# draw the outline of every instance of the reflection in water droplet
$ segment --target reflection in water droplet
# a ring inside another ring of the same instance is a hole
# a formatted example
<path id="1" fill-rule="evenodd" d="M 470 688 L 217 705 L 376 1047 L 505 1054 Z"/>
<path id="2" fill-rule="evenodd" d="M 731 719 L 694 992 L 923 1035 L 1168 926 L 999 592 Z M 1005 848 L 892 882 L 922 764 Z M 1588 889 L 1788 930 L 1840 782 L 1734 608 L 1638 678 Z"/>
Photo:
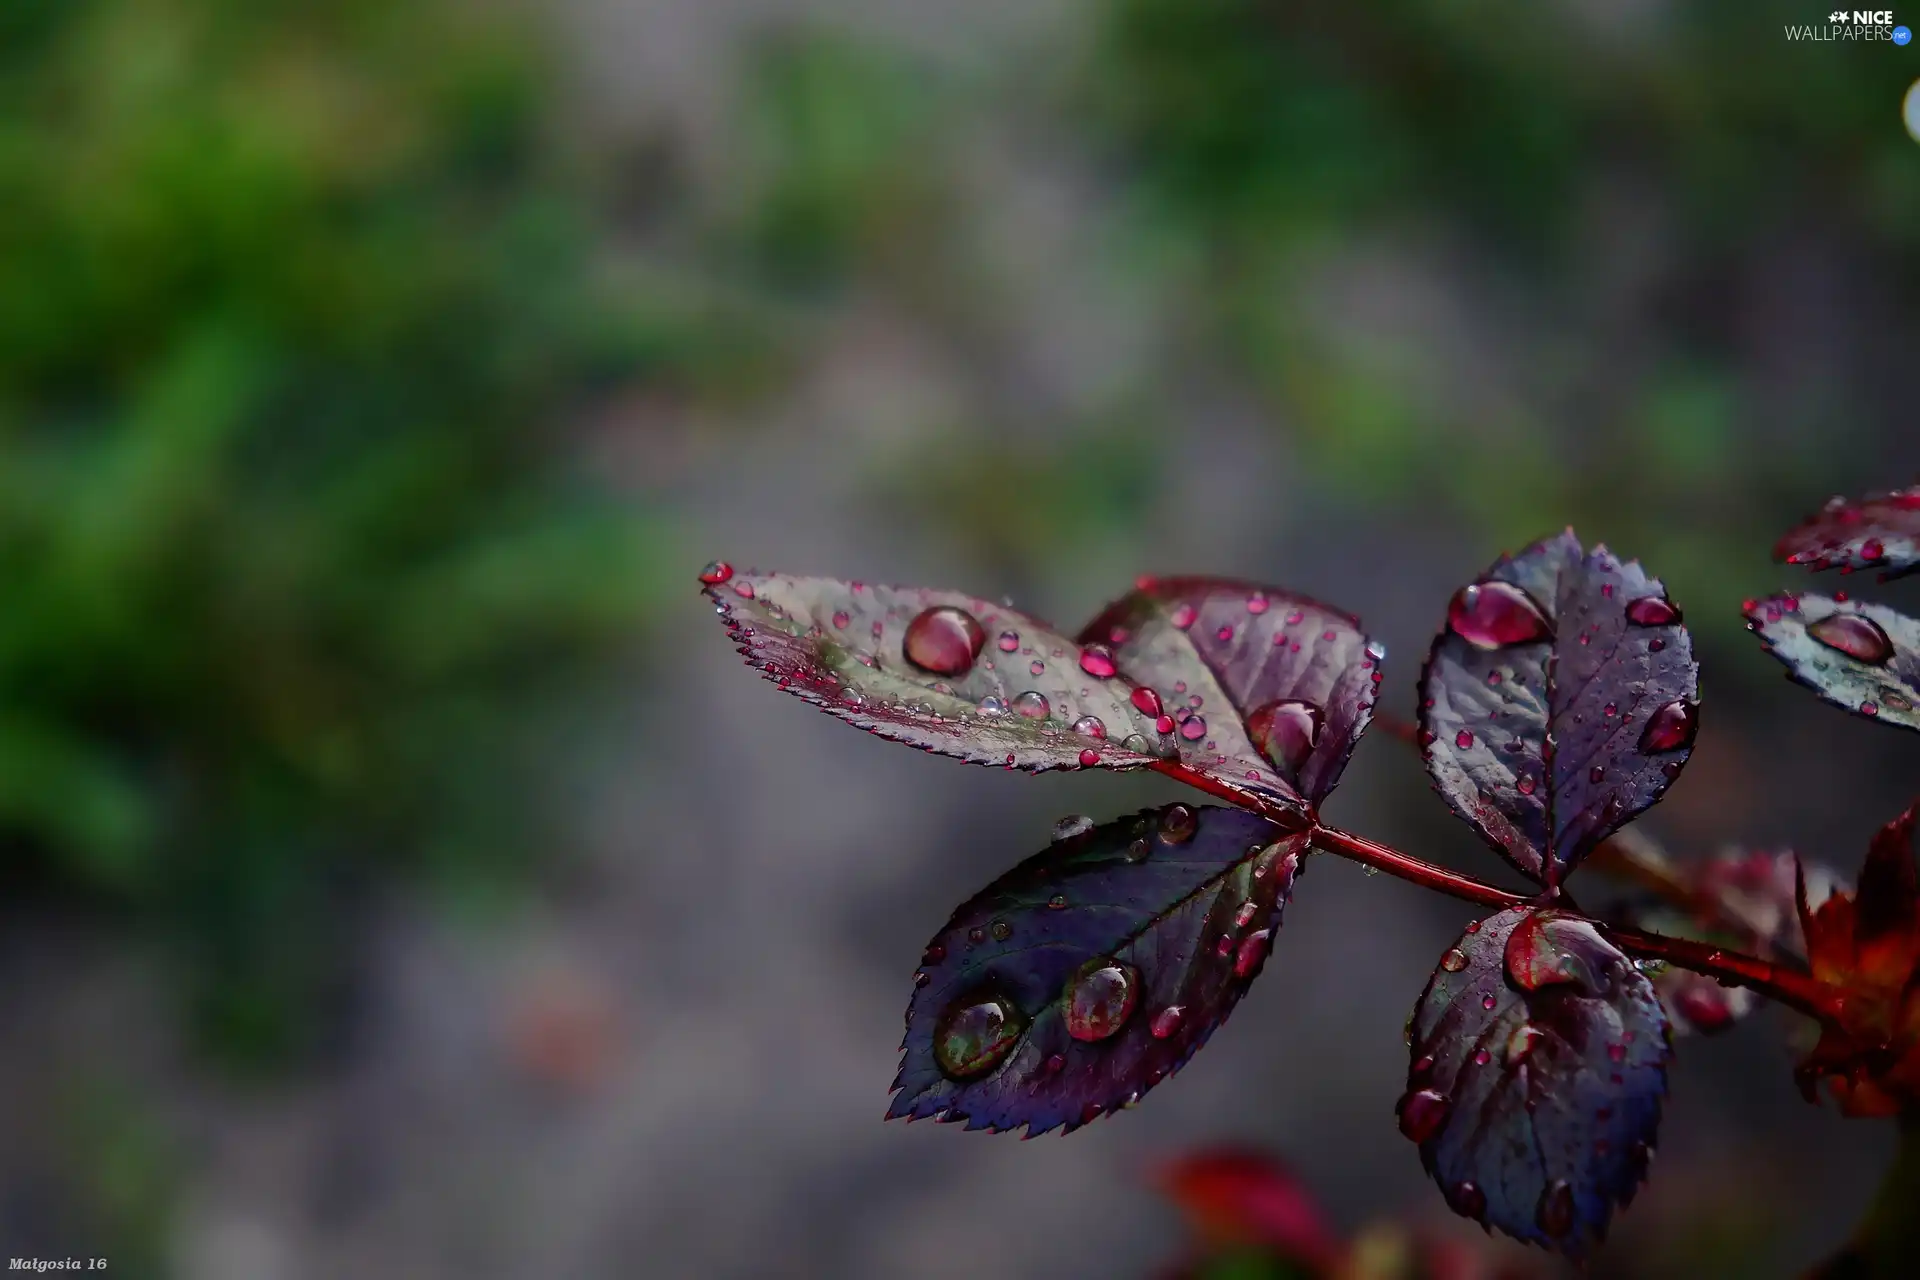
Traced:
<path id="1" fill-rule="evenodd" d="M 1663 596 L 1648 596 L 1634 600 L 1627 605 L 1625 611 L 1628 621 L 1634 625 L 1645 627 L 1670 625 L 1679 623 L 1682 619 L 1681 612 Z"/>
<path id="2" fill-rule="evenodd" d="M 1559 1238 L 1568 1234 L 1573 1229 L 1575 1208 L 1573 1195 L 1569 1184 L 1563 1180 L 1555 1180 L 1542 1194 L 1536 1212 L 1536 1221 L 1541 1230 L 1551 1237 Z"/>
<path id="3" fill-rule="evenodd" d="M 997 921 L 992 926 L 990 931 L 993 938 L 1000 941 L 1004 941 L 1010 937 L 1012 931 L 1010 923 L 1003 921 Z"/>
<path id="4" fill-rule="evenodd" d="M 1462 729 L 1455 736 L 1456 747 L 1463 750 L 1472 748 L 1474 744 L 1474 736 L 1470 731 Z"/>
<path id="5" fill-rule="evenodd" d="M 958 676 L 970 671 L 985 642 L 985 633 L 977 620 L 967 611 L 951 606 L 939 606 L 922 611 L 907 627 L 903 642 L 903 653 L 909 663 L 922 670 L 939 675 Z"/>
<path id="6" fill-rule="evenodd" d="M 1045 672 L 1045 663 L 1037 659 L 1030 663 L 1029 668 L 1030 674 L 1037 677 Z"/>
<path id="7" fill-rule="evenodd" d="M 1522 774 L 1517 781 L 1517 788 L 1522 795 L 1532 795 L 1537 787 L 1537 781 L 1531 774 Z"/>
<path id="8" fill-rule="evenodd" d="M 1076 1040 L 1094 1042 L 1108 1038 L 1119 1031 L 1136 1006 L 1139 983 L 1130 967 L 1111 961 L 1092 961 L 1069 984 L 1065 997 L 1065 1017 L 1068 1033 Z"/>
<path id="9" fill-rule="evenodd" d="M 1077 814 L 1070 814 L 1063 817 L 1056 822 L 1053 829 L 1053 838 L 1056 842 L 1074 838 L 1094 829 L 1095 823 L 1089 816 Z"/>
<path id="10" fill-rule="evenodd" d="M 1095 767 L 1099 762 L 1100 756 L 1097 750 L 1090 747 L 1082 750 L 1079 754 L 1079 762 L 1082 767 Z"/>
<path id="11" fill-rule="evenodd" d="M 934 1050 L 937 1065 L 948 1078 L 963 1079 L 981 1075 L 991 1070 L 1003 1060 L 1025 1030 L 1026 1020 L 1008 1000 L 996 995 L 976 995 L 958 1000 L 943 1013 L 935 1029 Z"/>
<path id="12" fill-rule="evenodd" d="M 1444 953 L 1440 961 L 1440 967 L 1448 972 L 1461 972 L 1469 963 L 1467 955 L 1458 948 L 1452 948 Z"/>
<path id="13" fill-rule="evenodd" d="M 1184 1006 L 1174 1005 L 1163 1009 L 1156 1014 L 1151 1021 L 1149 1029 L 1154 1038 L 1164 1040 L 1174 1035 L 1181 1027 L 1185 1014 Z"/>
<path id="14" fill-rule="evenodd" d="M 1448 628 L 1476 647 L 1488 650 L 1547 639 L 1551 630 L 1544 615 L 1533 601 L 1521 588 L 1505 582 L 1490 581 L 1468 585 L 1460 589 L 1449 604 Z"/>
<path id="15" fill-rule="evenodd" d="M 1821 644 L 1862 662 L 1877 665 L 1887 662 L 1893 656 L 1894 648 L 1887 634 L 1872 620 L 1861 615 L 1849 613 L 1836 613 L 1808 625 L 1807 633 Z"/>
<path id="16" fill-rule="evenodd" d="M 1082 652 L 1079 661 L 1080 668 L 1089 675 L 1099 678 L 1109 678 L 1115 675 L 1117 668 L 1111 654 L 1105 646 L 1095 644 L 1087 646 Z"/>
<path id="17" fill-rule="evenodd" d="M 1241 942 L 1235 957 L 1234 972 L 1238 978 L 1249 978 L 1259 969 L 1268 951 L 1271 937 L 1271 930 L 1263 928 L 1248 934 Z"/>
<path id="18" fill-rule="evenodd" d="M 1273 764 L 1288 776 L 1296 776 L 1310 757 L 1324 723 L 1324 717 L 1319 707 L 1307 701 L 1290 699 L 1264 703 L 1248 715 L 1246 726 L 1250 741 Z"/>
<path id="19" fill-rule="evenodd" d="M 1160 697 L 1153 688 L 1142 686 L 1133 690 L 1130 696 L 1131 704 L 1145 716 L 1157 718 L 1163 714 L 1163 707 Z"/>
<path id="20" fill-rule="evenodd" d="M 1022 716 L 1029 719 L 1045 719 L 1050 713 L 1050 704 L 1044 695 L 1036 691 L 1027 691 L 1015 696 L 1011 707 Z"/>
<path id="21" fill-rule="evenodd" d="M 1002 699 L 996 696 L 989 695 L 978 704 L 978 710 L 981 715 L 991 717 L 1005 716 L 1008 712 L 1008 706 Z"/>
<path id="22" fill-rule="evenodd" d="M 1433 1089 L 1419 1089 L 1406 1094 L 1400 1099 L 1397 1109 L 1400 1129 L 1404 1136 L 1416 1143 L 1424 1144 L 1438 1133 L 1445 1124 L 1452 1106 L 1447 1096 Z"/>
<path id="23" fill-rule="evenodd" d="M 1049 898 L 1047 905 L 1050 909 L 1057 910 L 1064 910 L 1068 905 L 1068 898 L 1063 894 L 1056 894 Z"/>
<path id="24" fill-rule="evenodd" d="M 710 562 L 701 572 L 699 578 L 700 582 L 710 585 L 724 583 L 732 577 L 734 571 L 728 563 L 719 561 Z"/>
<path id="25" fill-rule="evenodd" d="M 1641 736 L 1640 747 L 1643 752 L 1654 753 L 1676 750 L 1691 746 L 1697 731 L 1697 706 L 1688 700 L 1680 699 L 1664 704 L 1651 714 Z"/>
<path id="26" fill-rule="evenodd" d="M 1179 723 L 1180 736 L 1189 741 L 1196 741 L 1204 737 L 1207 731 L 1205 719 L 1197 715 L 1191 715 Z"/>
<path id="27" fill-rule="evenodd" d="M 1018 649 L 1020 642 L 1018 632 L 1011 630 L 1006 630 L 1000 633 L 997 642 L 998 647 L 1001 651 L 1011 653 Z"/>

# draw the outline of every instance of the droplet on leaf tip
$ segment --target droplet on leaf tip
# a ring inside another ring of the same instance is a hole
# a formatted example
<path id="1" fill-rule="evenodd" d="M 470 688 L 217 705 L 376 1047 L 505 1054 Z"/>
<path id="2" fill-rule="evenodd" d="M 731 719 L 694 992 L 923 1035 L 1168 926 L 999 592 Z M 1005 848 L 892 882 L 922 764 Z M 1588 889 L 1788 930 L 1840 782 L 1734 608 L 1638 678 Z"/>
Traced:
<path id="1" fill-rule="evenodd" d="M 715 585 L 727 582 L 733 575 L 734 571 L 731 565 L 726 562 L 717 560 L 708 564 L 700 573 L 699 580 L 704 584 Z"/>

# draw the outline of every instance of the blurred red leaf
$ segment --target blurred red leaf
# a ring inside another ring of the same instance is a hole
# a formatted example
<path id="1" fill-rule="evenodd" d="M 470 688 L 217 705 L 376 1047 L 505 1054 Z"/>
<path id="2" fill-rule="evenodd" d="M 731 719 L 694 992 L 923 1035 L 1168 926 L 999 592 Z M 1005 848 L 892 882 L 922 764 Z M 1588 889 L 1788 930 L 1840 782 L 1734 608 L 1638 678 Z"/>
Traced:
<path id="1" fill-rule="evenodd" d="M 1320 1272 L 1338 1265 L 1344 1251 L 1312 1195 L 1287 1167 L 1269 1155 L 1236 1148 L 1218 1148 L 1199 1151 L 1166 1163 L 1154 1171 L 1150 1181 L 1184 1213 L 1194 1233 L 1211 1245 L 1256 1246 L 1272 1250 L 1283 1259 Z"/>

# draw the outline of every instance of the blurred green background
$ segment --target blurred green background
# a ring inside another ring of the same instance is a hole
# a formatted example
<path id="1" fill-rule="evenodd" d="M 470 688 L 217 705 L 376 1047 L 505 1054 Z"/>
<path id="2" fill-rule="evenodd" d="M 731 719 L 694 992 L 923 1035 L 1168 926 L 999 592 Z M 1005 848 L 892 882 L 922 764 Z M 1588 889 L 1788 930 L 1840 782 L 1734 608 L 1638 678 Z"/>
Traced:
<path id="1" fill-rule="evenodd" d="M 1370 935 L 1375 890 L 1412 934 L 1315 993 L 1253 1001 L 1213 1080 L 1043 1157 L 878 1126 L 910 961 L 951 903 L 1044 840 L 1045 814 L 1088 799 L 892 757 L 754 686 L 686 589 L 706 557 L 1016 593 L 1068 621 L 1143 570 L 1242 571 L 1359 609 L 1393 645 L 1401 701 L 1447 593 L 1499 551 L 1567 522 L 1650 564 L 1688 609 L 1717 718 L 1662 820 L 1679 849 L 1793 839 L 1846 868 L 1920 773 L 1914 747 L 1795 699 L 1739 631 L 1737 600 L 1775 585 L 1770 540 L 1829 493 L 1907 482 L 1920 470 L 1912 385 L 1920 339 L 1920 148 L 1898 117 L 1920 59 L 1912 46 L 1789 42 L 1797 2 L 1289 5 L 1276 0 L 1073 0 L 950 7 L 924 1 L 9 0 L 0 6 L 0 697 L 0 1095 L 0 1232 L 9 1255 L 96 1256 L 133 1275 L 958 1275 L 967 1220 L 1005 1222 L 992 1252 L 1003 1275 L 1144 1274 L 1178 1234 L 1150 1213 L 1072 1249 L 1058 1238 L 1133 1196 L 1125 1152 L 1174 1149 L 1198 1129 L 1286 1146 L 1348 1222 L 1439 1207 L 1389 1130 L 1399 1022 L 1452 916 L 1344 873 L 1301 965 Z M 1784 1275 L 1837 1243 L 1887 1157 L 1884 1135 L 1790 1106 L 1776 1029 L 1713 1048 L 1674 1106 L 1705 1110 L 1606 1275 Z M 1486 870 L 1404 762 L 1375 746 L 1349 786 L 1342 820 Z M 1325 1073 L 1257 1049 L 1375 1022 L 1394 1033 Z M 1106 805 L 1141 803 L 1144 783 L 1112 779 Z"/>

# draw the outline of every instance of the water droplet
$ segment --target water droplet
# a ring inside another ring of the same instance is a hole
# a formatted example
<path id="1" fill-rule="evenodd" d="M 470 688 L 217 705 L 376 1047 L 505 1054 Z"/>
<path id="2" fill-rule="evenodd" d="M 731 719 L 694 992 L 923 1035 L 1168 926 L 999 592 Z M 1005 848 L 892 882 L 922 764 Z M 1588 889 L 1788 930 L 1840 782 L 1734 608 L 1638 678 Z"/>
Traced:
<path id="1" fill-rule="evenodd" d="M 1090 747 L 1082 750 L 1079 754 L 1078 759 L 1081 766 L 1090 768 L 1098 765 L 1100 758 L 1098 751 Z"/>
<path id="2" fill-rule="evenodd" d="M 1019 648 L 1020 640 L 1018 633 L 1012 630 L 1001 631 L 997 641 L 997 646 L 1001 651 L 1010 653 L 1014 652 Z"/>
<path id="3" fill-rule="evenodd" d="M 936 1026 L 934 1044 L 936 1062 L 943 1074 L 953 1079 L 965 1079 L 985 1074 L 999 1064 L 1018 1041 L 1026 1026 L 1026 1020 L 1008 1000 L 996 995 L 975 995 L 958 1000 L 944 1012 Z"/>
<path id="4" fill-rule="evenodd" d="M 1602 782 L 1605 777 L 1605 770 L 1603 766 L 1596 765 L 1591 768 L 1589 772 L 1589 779 L 1591 783 L 1597 784 Z"/>
<path id="5" fill-rule="evenodd" d="M 1079 661 L 1080 668 L 1089 675 L 1099 678 L 1110 678 L 1116 674 L 1117 668 L 1109 650 L 1104 645 L 1092 644 L 1083 649 Z"/>
<path id="6" fill-rule="evenodd" d="M 1173 1005 L 1165 1008 L 1155 1014 L 1149 1025 L 1150 1034 L 1155 1038 L 1164 1040 L 1174 1035 L 1181 1027 L 1185 1014 L 1184 1006 Z"/>
<path id="7" fill-rule="evenodd" d="M 1869 618 L 1854 613 L 1834 613 L 1807 626 L 1807 633 L 1821 644 L 1862 662 L 1877 665 L 1887 662 L 1893 655 L 1894 649 L 1887 633 Z"/>
<path id="8" fill-rule="evenodd" d="M 1478 1066 L 1487 1066 L 1491 1061 L 1491 1054 L 1489 1050 L 1482 1048 L 1475 1051 L 1472 1058 L 1473 1063 Z"/>
<path id="9" fill-rule="evenodd" d="M 1863 543 L 1860 549 L 1861 558 L 1868 561 L 1878 561 L 1884 557 L 1884 547 L 1880 540 L 1870 538 Z"/>
<path id="10" fill-rule="evenodd" d="M 699 579 L 703 584 L 714 585 L 724 583 L 733 577 L 734 570 L 730 564 L 720 561 L 715 561 L 708 564 L 700 573 Z"/>
<path id="11" fill-rule="evenodd" d="M 1436 1135 L 1445 1124 L 1451 1109 L 1450 1101 L 1444 1094 L 1432 1089 L 1420 1089 L 1404 1094 L 1397 1107 L 1400 1132 L 1410 1140 L 1423 1145 Z"/>
<path id="12" fill-rule="evenodd" d="M 1874 717 L 1878 715 L 1878 707 L 1875 702 L 1868 700 L 1861 703 L 1859 707 L 1860 714 L 1869 717 Z"/>
<path id="13" fill-rule="evenodd" d="M 1470 731 L 1462 729 L 1455 736 L 1456 747 L 1463 750 L 1470 749 L 1474 744 L 1474 736 Z"/>
<path id="14" fill-rule="evenodd" d="M 914 978 L 914 985 L 918 988 L 928 985 L 931 980 L 930 975 L 923 970 L 916 972 Z"/>
<path id="15" fill-rule="evenodd" d="M 1155 729 L 1157 733 L 1164 735 L 1173 733 L 1175 726 L 1175 721 L 1171 716 L 1161 715 L 1155 722 Z"/>
<path id="16" fill-rule="evenodd" d="M 1095 826 L 1094 820 L 1085 815 L 1069 814 L 1058 820 L 1053 826 L 1053 840 L 1057 842 L 1074 838 L 1093 830 Z"/>
<path id="17" fill-rule="evenodd" d="M 1131 733 L 1124 738 L 1121 744 L 1124 749 L 1135 754 L 1148 755 L 1153 754 L 1153 746 L 1144 735 L 1137 733 Z"/>
<path id="18" fill-rule="evenodd" d="M 1036 659 L 1030 663 L 1029 668 L 1030 674 L 1037 677 L 1045 672 L 1045 665 L 1043 661 Z"/>
<path id="19" fill-rule="evenodd" d="M 1649 642 L 1649 650 L 1652 652 L 1661 652 L 1666 646 L 1666 641 L 1662 638 L 1656 637 Z"/>
<path id="20" fill-rule="evenodd" d="M 1076 1041 L 1095 1042 L 1108 1038 L 1119 1031 L 1135 1008 L 1139 992 L 1137 976 L 1131 968 L 1111 960 L 1097 960 L 1087 963 L 1069 984 L 1065 996 L 1065 1018 L 1068 1032 Z"/>
<path id="21" fill-rule="evenodd" d="M 1456 593 L 1449 605 L 1448 628 L 1476 647 L 1489 650 L 1549 638 L 1550 628 L 1540 609 L 1522 589 L 1509 583 L 1490 581 L 1468 585 Z"/>
<path id="22" fill-rule="evenodd" d="M 1483 1009 L 1492 1010 L 1496 1004 L 1496 998 L 1491 992 L 1483 996 L 1482 1005 Z"/>
<path id="23" fill-rule="evenodd" d="M 1151 842 L 1144 837 L 1139 837 L 1130 842 L 1125 855 L 1127 860 L 1132 863 L 1140 863 L 1151 855 Z"/>
<path id="24" fill-rule="evenodd" d="M 991 935 L 995 940 L 1004 941 L 1010 937 L 1012 930 L 1011 925 L 1005 921 L 996 921 L 991 927 Z"/>
<path id="25" fill-rule="evenodd" d="M 1197 612 L 1191 604 L 1183 603 L 1176 607 L 1170 617 L 1171 624 L 1178 629 L 1185 630 L 1191 627 L 1197 616 Z"/>
<path id="26" fill-rule="evenodd" d="M 1250 933 L 1241 942 L 1235 957 L 1234 970 L 1236 976 L 1244 979 L 1252 976 L 1258 969 L 1267 953 L 1271 937 L 1271 930 L 1263 928 Z"/>
<path id="27" fill-rule="evenodd" d="M 1047 905 L 1050 909 L 1057 910 L 1064 910 L 1068 905 L 1068 900 L 1064 894 L 1056 894 L 1049 898 Z"/>
<path id="28" fill-rule="evenodd" d="M 1246 725 L 1250 741 L 1272 763 L 1288 775 L 1296 775 L 1311 755 L 1325 721 L 1319 706 L 1302 700 L 1290 699 L 1268 702 L 1255 709 L 1247 718 Z"/>
<path id="29" fill-rule="evenodd" d="M 1458 973 L 1465 968 L 1469 962 L 1467 955 L 1461 950 L 1457 948 L 1453 948 L 1444 953 L 1440 961 L 1440 967 L 1448 972 Z"/>
<path id="30" fill-rule="evenodd" d="M 1484 1221 L 1487 1207 L 1486 1194 L 1472 1181 L 1464 1181 L 1456 1184 L 1446 1192 L 1448 1204 L 1457 1214 L 1477 1221 Z"/>
<path id="31" fill-rule="evenodd" d="M 1180 736 L 1189 741 L 1196 741 L 1204 737 L 1207 731 L 1205 720 L 1197 715 L 1190 715 L 1179 724 Z"/>
<path id="32" fill-rule="evenodd" d="M 1541 1230 L 1548 1235 L 1556 1238 L 1563 1237 L 1570 1233 L 1574 1225 L 1575 1203 L 1570 1185 L 1565 1180 L 1555 1180 L 1543 1193 L 1537 1206 L 1536 1221 Z"/>
<path id="33" fill-rule="evenodd" d="M 1197 815 L 1188 805 L 1175 803 L 1162 810 L 1159 819 L 1160 838 L 1166 843 L 1172 844 L 1183 843 L 1192 838 L 1197 828 Z"/>
<path id="34" fill-rule="evenodd" d="M 1044 1070 L 1050 1074 L 1056 1074 L 1064 1069 L 1066 1062 L 1064 1055 L 1056 1053 L 1048 1056 L 1044 1063 Z"/>
<path id="35" fill-rule="evenodd" d="M 850 616 L 846 611 L 842 610 L 834 613 L 831 620 L 835 628 L 844 630 L 850 624 Z"/>
<path id="36" fill-rule="evenodd" d="M 921 670 L 939 675 L 958 676 L 970 670 L 985 642 L 985 633 L 977 620 L 967 611 L 952 606 L 937 606 L 919 613 L 907 627 L 903 643 L 903 652 L 908 662 Z"/>
<path id="37" fill-rule="evenodd" d="M 998 697 L 991 695 L 981 700 L 978 706 L 978 710 L 981 715 L 991 717 L 999 717 L 1008 714 L 1008 707 L 1005 701 Z"/>
<path id="38" fill-rule="evenodd" d="M 1249 597 L 1246 603 L 1247 611 L 1251 614 L 1257 615 L 1265 613 L 1270 605 L 1266 595 L 1256 592 Z"/>
<path id="39" fill-rule="evenodd" d="M 1017 695 L 1012 702 L 1013 709 L 1025 718 L 1038 720 L 1047 718 L 1050 713 L 1050 704 L 1043 694 L 1030 690 Z"/>
<path id="40" fill-rule="evenodd" d="M 1216 634 L 1218 640 L 1223 643 L 1230 642 L 1234 634 L 1234 628 L 1230 625 L 1223 625 L 1218 630 Z"/>
<path id="41" fill-rule="evenodd" d="M 744 580 L 740 580 L 733 583 L 733 589 L 736 595 L 743 599 L 755 599 L 755 590 L 751 582 Z"/>
<path id="42" fill-rule="evenodd" d="M 1134 689 L 1130 695 L 1131 704 L 1144 715 L 1156 719 L 1163 714 L 1163 705 L 1159 696 L 1155 690 L 1146 686 L 1141 686 Z"/>
<path id="43" fill-rule="evenodd" d="M 1690 746 L 1696 734 L 1698 721 L 1696 704 L 1683 699 L 1664 704 L 1652 713 L 1642 733 L 1640 747 L 1643 752 L 1654 753 L 1676 750 Z"/>
<path id="44" fill-rule="evenodd" d="M 1522 774 L 1517 781 L 1517 788 L 1522 795 L 1532 795 L 1537 787 L 1537 780 L 1530 774 Z"/>
<path id="45" fill-rule="evenodd" d="M 946 948 L 941 944 L 936 942 L 928 945 L 923 954 L 922 964 L 930 966 L 940 964 L 946 958 Z"/>
<path id="46" fill-rule="evenodd" d="M 1647 627 L 1678 624 L 1682 619 L 1681 612 L 1664 596 L 1648 596 L 1631 601 L 1626 607 L 1626 617 L 1633 625 Z"/>
<path id="47" fill-rule="evenodd" d="M 1097 717 L 1089 715 L 1076 720 L 1073 726 L 1074 731 L 1084 736 L 1096 739 L 1104 739 L 1106 735 L 1106 730 L 1103 722 Z"/>

